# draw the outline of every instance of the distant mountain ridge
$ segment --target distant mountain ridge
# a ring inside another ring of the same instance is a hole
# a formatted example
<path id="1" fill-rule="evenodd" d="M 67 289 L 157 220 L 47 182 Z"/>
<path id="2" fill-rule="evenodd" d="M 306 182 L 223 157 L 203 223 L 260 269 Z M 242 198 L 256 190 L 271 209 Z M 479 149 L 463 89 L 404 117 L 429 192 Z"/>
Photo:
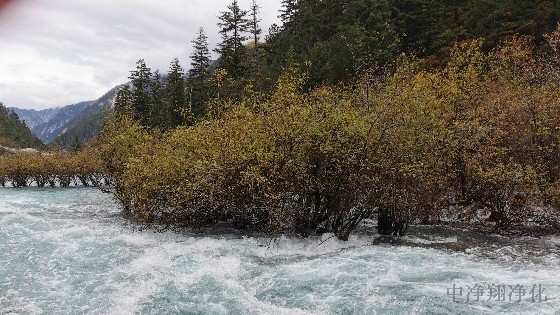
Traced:
<path id="1" fill-rule="evenodd" d="M 67 149 L 72 149 L 78 140 L 81 145 L 99 134 L 104 120 L 103 110 L 108 109 L 113 109 L 115 97 L 122 85 L 113 88 L 97 100 L 82 102 L 62 107 L 52 108 L 41 110 L 11 108 L 38 138 L 42 140 L 45 144 L 56 143 Z"/>
<path id="2" fill-rule="evenodd" d="M 77 115 L 64 126 L 53 142 L 58 144 L 67 149 L 72 149 L 77 143 L 82 144 L 98 136 L 105 120 L 104 111 L 111 110 L 114 106 L 116 95 L 123 85 L 120 85 L 113 88 L 97 100 L 92 102 L 87 106 Z"/>
<path id="3" fill-rule="evenodd" d="M 12 107 L 7 108 L 14 111 L 17 114 L 21 121 L 25 122 L 28 127 L 32 130 L 39 125 L 46 123 L 54 117 L 58 111 L 60 111 L 61 107 L 44 109 L 45 110 L 23 109 Z"/>
<path id="4" fill-rule="evenodd" d="M 10 108 L 19 116 L 22 121 L 24 121 L 34 134 L 46 144 L 51 143 L 61 132 L 68 123 L 83 111 L 87 107 L 94 101 L 87 101 L 62 107 L 40 110 Z"/>

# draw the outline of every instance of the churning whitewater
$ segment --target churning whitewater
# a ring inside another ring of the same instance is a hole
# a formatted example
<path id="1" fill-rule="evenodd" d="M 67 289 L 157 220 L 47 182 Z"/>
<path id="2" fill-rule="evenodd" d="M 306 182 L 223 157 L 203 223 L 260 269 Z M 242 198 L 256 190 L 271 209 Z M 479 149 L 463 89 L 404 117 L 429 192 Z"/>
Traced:
<path id="1" fill-rule="evenodd" d="M 22 190 L 7 188 L 0 190 L 0 314 L 451 314 L 560 314 L 560 238 L 514 238 L 478 236 L 457 230 L 416 228 L 404 239 L 391 243 L 379 240 L 371 227 L 365 227 L 346 244 L 328 236 L 305 239 L 282 237 L 272 240 L 258 236 L 246 237 L 231 231 L 204 233 L 147 230 L 141 231 L 121 216 L 119 208 L 111 196 L 89 188 L 51 189 L 27 188 Z"/>

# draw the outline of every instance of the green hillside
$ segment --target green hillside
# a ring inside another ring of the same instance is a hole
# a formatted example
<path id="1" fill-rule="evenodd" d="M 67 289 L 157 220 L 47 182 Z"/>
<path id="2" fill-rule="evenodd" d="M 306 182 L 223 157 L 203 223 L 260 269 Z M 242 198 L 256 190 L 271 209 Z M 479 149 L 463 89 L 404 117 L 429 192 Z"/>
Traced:
<path id="1" fill-rule="evenodd" d="M 97 137 L 105 121 L 104 112 L 110 110 L 117 92 L 121 89 L 121 86 L 117 86 L 106 93 L 101 97 L 87 106 L 82 111 L 66 124 L 64 125 L 63 129 L 53 142 L 63 148 L 69 150 L 73 150 L 82 146 L 88 142 L 88 141 Z"/>
<path id="2" fill-rule="evenodd" d="M 30 130 L 25 123 L 20 120 L 17 114 L 12 111 L 7 109 L 1 102 L 0 105 L 0 145 L 23 148 L 31 147 L 32 148 L 37 148 L 43 145 L 43 144 Z"/>

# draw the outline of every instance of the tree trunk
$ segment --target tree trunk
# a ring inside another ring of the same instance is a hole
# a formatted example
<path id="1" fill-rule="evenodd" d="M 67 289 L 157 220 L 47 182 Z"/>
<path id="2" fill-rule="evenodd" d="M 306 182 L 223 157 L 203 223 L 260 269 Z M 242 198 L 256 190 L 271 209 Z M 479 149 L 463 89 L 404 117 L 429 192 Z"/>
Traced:
<path id="1" fill-rule="evenodd" d="M 394 216 L 390 211 L 382 209 L 378 213 L 378 225 L 377 230 L 380 235 L 387 235 L 404 236 L 408 228 L 408 224 L 407 223 L 397 219 Z"/>

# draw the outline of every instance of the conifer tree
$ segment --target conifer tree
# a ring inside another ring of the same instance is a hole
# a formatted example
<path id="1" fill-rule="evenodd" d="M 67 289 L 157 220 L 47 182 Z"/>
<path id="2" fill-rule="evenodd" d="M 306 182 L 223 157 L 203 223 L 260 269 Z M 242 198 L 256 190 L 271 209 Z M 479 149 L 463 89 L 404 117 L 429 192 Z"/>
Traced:
<path id="1" fill-rule="evenodd" d="M 149 127 L 158 127 L 163 129 L 167 129 L 171 127 L 170 120 L 170 116 L 169 103 L 167 99 L 166 90 L 166 86 L 164 81 L 159 71 L 160 70 L 156 70 L 153 75 L 150 81 L 150 97 L 151 101 L 150 105 L 150 118 Z"/>
<path id="2" fill-rule="evenodd" d="M 177 58 L 176 58 L 171 62 L 170 71 L 166 78 L 166 89 L 165 94 L 169 103 L 170 115 L 170 125 L 173 127 L 181 125 L 184 121 L 184 117 L 189 117 L 191 112 L 187 105 L 187 100 L 185 90 L 186 86 L 184 76 L 184 71 Z"/>
<path id="3" fill-rule="evenodd" d="M 192 40 L 193 47 L 193 51 L 190 56 L 191 60 L 191 70 L 189 70 L 189 78 L 197 78 L 200 80 L 206 80 L 208 77 L 208 72 L 210 64 L 210 56 L 207 39 L 203 28 L 201 27 L 198 32 L 196 39 Z"/>
<path id="4" fill-rule="evenodd" d="M 361 53 L 363 57 L 358 58 L 357 62 L 363 62 L 358 67 L 363 66 L 367 68 L 373 68 L 381 66 L 387 63 L 395 58 L 400 50 L 401 40 L 397 32 L 397 28 L 391 16 L 391 5 L 389 0 L 380 0 L 369 5 L 371 11 L 364 22 L 362 30 L 364 35 L 364 49 Z"/>
<path id="5" fill-rule="evenodd" d="M 259 65 L 259 42 L 260 36 L 262 32 L 261 28 L 258 26 L 261 20 L 259 17 L 260 10 L 260 6 L 257 4 L 256 0 L 252 0 L 251 8 L 250 15 L 251 13 L 250 26 L 250 33 L 251 33 L 254 45 L 253 46 L 253 67 L 258 76 L 260 72 Z"/>
<path id="6" fill-rule="evenodd" d="M 17 114 L 12 110 L 7 109 L 0 101 L 0 145 L 25 147 L 39 148 L 43 143 L 33 134 L 24 121 L 20 120 Z"/>
<path id="7" fill-rule="evenodd" d="M 144 60 L 140 59 L 137 63 L 137 69 L 132 71 L 131 72 L 131 76 L 128 78 L 132 80 L 133 89 L 132 94 L 132 110 L 133 118 L 138 121 L 144 126 L 148 126 L 151 120 L 150 116 L 151 112 L 150 80 L 152 75 L 151 69 L 147 67 Z"/>
<path id="8" fill-rule="evenodd" d="M 118 114 L 130 116 L 132 115 L 131 109 L 132 103 L 132 92 L 129 85 L 125 83 L 117 93 L 115 100 L 114 109 Z"/>
<path id="9" fill-rule="evenodd" d="M 75 135 L 73 144 L 72 145 L 72 150 L 73 152 L 77 152 L 81 150 L 83 147 L 83 145 L 78 135 Z"/>
<path id="10" fill-rule="evenodd" d="M 298 4 L 298 0 L 282 0 L 281 3 L 282 8 L 280 11 L 280 15 L 278 16 L 281 20 L 285 29 L 291 23 L 295 20 Z"/>
<path id="11" fill-rule="evenodd" d="M 239 7 L 237 0 L 233 0 L 231 4 L 227 7 L 228 11 L 223 11 L 219 17 L 220 21 L 218 24 L 222 37 L 222 41 L 215 50 L 216 52 L 220 54 L 220 67 L 226 69 L 231 77 L 235 79 L 242 77 L 246 69 L 244 64 L 245 50 L 243 43 L 247 39 L 246 34 L 250 26 L 250 22 L 247 18 L 248 12 Z"/>
<path id="12" fill-rule="evenodd" d="M 256 46 L 257 48 L 262 31 L 258 24 L 262 21 L 259 17 L 260 9 L 261 8 L 256 1 L 257 0 L 253 0 L 251 5 L 251 9 L 250 14 L 251 14 L 250 23 L 250 33 L 251 33 L 255 48 Z"/>
<path id="13" fill-rule="evenodd" d="M 268 42 L 274 41 L 274 40 L 282 35 L 282 28 L 275 23 L 269 27 L 267 36 L 266 34 L 265 37 L 265 41 Z"/>
<path id="14" fill-rule="evenodd" d="M 209 84 L 208 81 L 209 79 L 210 55 L 206 36 L 203 28 L 200 28 L 196 39 L 192 41 L 193 47 L 193 51 L 190 56 L 191 60 L 191 69 L 189 73 L 187 92 L 188 103 L 193 115 L 197 117 L 204 115 L 204 107 L 208 97 Z"/>

